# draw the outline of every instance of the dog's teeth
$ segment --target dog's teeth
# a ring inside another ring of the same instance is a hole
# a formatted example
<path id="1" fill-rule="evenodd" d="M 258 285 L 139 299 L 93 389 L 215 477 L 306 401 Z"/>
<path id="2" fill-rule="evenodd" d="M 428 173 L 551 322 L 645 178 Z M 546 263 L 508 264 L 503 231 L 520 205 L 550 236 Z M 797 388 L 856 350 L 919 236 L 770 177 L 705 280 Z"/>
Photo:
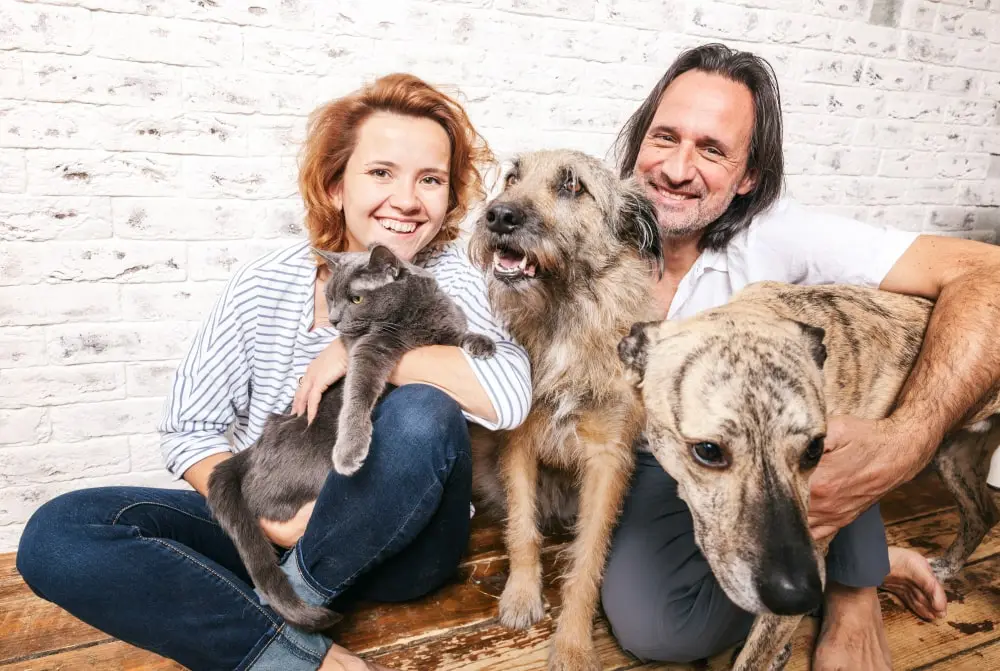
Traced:
<path id="1" fill-rule="evenodd" d="M 527 262 L 527 257 L 525 256 L 523 257 L 522 257 L 518 265 L 519 270 L 523 270 L 526 268 Z"/>

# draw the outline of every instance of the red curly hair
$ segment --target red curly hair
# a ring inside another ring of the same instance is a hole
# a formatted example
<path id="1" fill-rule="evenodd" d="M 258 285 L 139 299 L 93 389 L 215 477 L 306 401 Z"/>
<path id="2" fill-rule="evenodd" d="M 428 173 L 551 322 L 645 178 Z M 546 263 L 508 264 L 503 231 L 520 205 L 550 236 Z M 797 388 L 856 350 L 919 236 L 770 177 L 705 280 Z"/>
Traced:
<path id="1" fill-rule="evenodd" d="M 328 251 L 344 251 L 347 246 L 346 228 L 342 212 L 334 205 L 330 192 L 342 178 L 347 163 L 356 146 L 360 127 L 375 112 L 385 112 L 434 120 L 445 130 L 450 140 L 449 202 L 445 222 L 431 244 L 441 244 L 458 238 L 460 223 L 474 201 L 486 197 L 480 167 L 492 163 L 494 158 L 486 142 L 473 127 L 465 111 L 458 102 L 413 75 L 396 73 L 384 76 L 352 93 L 321 106 L 310 115 L 306 140 L 302 150 L 298 183 L 306 211 L 305 225 L 313 247 Z"/>

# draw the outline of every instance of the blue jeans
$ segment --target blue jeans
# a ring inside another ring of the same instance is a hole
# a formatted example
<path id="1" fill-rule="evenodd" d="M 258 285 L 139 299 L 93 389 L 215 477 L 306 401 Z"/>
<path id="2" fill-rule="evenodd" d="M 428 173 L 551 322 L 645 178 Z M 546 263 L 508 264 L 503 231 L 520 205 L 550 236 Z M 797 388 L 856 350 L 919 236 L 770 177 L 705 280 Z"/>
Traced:
<path id="1" fill-rule="evenodd" d="M 17 556 L 17 569 L 34 592 L 108 634 L 181 663 L 191 669 L 252 669 L 256 671 L 317 669 L 330 640 L 292 628 L 259 599 L 231 541 L 211 517 L 204 498 L 196 492 L 146 488 L 108 487 L 72 492 L 47 502 L 32 516 L 22 536 Z M 423 385 L 407 385 L 392 391 L 374 411 L 372 448 L 365 466 L 351 478 L 331 472 L 319 496 L 305 535 L 281 562 L 303 599 L 328 604 L 353 598 L 395 602 L 417 598 L 442 585 L 454 573 L 467 544 L 470 524 L 471 462 L 467 425 L 457 403 L 438 389 Z"/>

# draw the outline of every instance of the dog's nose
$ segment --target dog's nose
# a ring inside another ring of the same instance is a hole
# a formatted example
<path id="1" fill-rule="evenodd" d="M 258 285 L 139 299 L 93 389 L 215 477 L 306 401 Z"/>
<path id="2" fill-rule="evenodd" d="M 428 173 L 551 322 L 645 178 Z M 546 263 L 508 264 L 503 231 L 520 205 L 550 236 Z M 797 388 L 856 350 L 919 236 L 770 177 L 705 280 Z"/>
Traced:
<path id="1" fill-rule="evenodd" d="M 809 613 L 821 605 L 823 594 L 821 579 L 815 566 L 803 566 L 794 571 L 770 570 L 763 578 L 758 586 L 759 593 L 762 603 L 773 613 L 779 615 L 796 615 Z"/>
<path id="2" fill-rule="evenodd" d="M 491 231 L 504 234 L 510 233 L 523 224 L 524 216 L 522 210 L 517 206 L 506 203 L 494 203 L 488 209 L 486 213 L 487 226 Z"/>

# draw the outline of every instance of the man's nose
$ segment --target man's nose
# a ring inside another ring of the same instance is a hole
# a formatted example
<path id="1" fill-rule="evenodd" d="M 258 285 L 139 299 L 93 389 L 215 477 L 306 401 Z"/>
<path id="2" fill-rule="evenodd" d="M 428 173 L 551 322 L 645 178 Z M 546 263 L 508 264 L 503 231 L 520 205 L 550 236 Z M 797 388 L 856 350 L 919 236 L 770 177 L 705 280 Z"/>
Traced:
<path id="1" fill-rule="evenodd" d="M 695 149 L 692 145 L 682 143 L 671 150 L 661 164 L 661 172 L 671 183 L 682 184 L 691 181 L 695 175 L 694 153 Z"/>

